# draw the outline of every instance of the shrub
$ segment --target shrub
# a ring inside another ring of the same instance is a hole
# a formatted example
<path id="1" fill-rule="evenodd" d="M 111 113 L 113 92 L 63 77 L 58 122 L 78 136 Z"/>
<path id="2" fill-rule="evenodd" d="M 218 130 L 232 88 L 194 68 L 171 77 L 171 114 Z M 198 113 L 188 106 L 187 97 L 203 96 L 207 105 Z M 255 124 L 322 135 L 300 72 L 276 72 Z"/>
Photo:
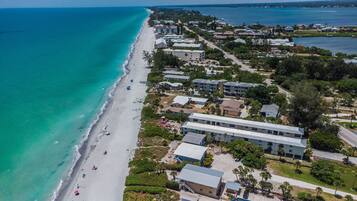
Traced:
<path id="1" fill-rule="evenodd" d="M 213 155 L 209 153 L 207 153 L 203 161 L 203 166 L 207 167 L 211 167 L 211 166 L 213 162 Z"/>
<path id="2" fill-rule="evenodd" d="M 180 190 L 179 187 L 179 183 L 178 183 L 174 181 L 169 181 L 166 183 L 166 187 L 173 190 L 179 191 Z"/>
<path id="3" fill-rule="evenodd" d="M 323 197 L 319 196 L 314 196 L 309 193 L 305 192 L 299 192 L 297 195 L 298 201 L 325 201 L 325 199 Z"/>
<path id="4" fill-rule="evenodd" d="M 342 145 L 342 143 L 340 139 L 334 134 L 317 131 L 310 136 L 310 142 L 312 147 L 319 150 L 323 150 L 332 152 L 336 152 L 341 149 Z"/>
<path id="5" fill-rule="evenodd" d="M 258 146 L 246 141 L 242 140 L 237 140 L 228 144 L 228 147 L 229 151 L 233 156 L 235 158 L 242 161 L 243 164 L 249 167 L 260 169 L 264 168 L 266 164 L 266 160 L 264 155 L 264 151 L 259 147 Z"/>
<path id="6" fill-rule="evenodd" d="M 145 159 L 139 160 L 134 160 L 130 162 L 131 169 L 131 173 L 136 174 L 142 173 L 145 172 L 152 172 L 156 170 L 156 164 L 155 162 L 150 160 L 146 158 Z"/>
<path id="7" fill-rule="evenodd" d="M 143 106 L 142 113 L 141 117 L 142 119 L 143 120 L 157 119 L 159 117 L 155 112 L 154 108 L 151 106 L 145 106 L 144 108 Z"/>
<path id="8" fill-rule="evenodd" d="M 148 186 L 127 186 L 125 190 L 125 191 L 130 192 L 130 191 L 135 192 L 147 193 L 152 194 L 158 194 L 163 193 L 167 190 L 166 189 L 162 187 Z"/>
<path id="9" fill-rule="evenodd" d="M 166 139 L 170 140 L 174 140 L 175 138 L 175 134 L 171 133 L 167 130 L 153 123 L 145 123 L 143 126 L 143 130 L 141 134 L 145 137 L 150 137 L 159 136 Z"/>
<path id="10" fill-rule="evenodd" d="M 142 186 L 152 186 L 165 187 L 168 180 L 167 177 L 167 175 L 163 173 L 162 174 L 152 173 L 143 173 L 139 174 L 132 174 L 126 177 L 126 185 L 129 186 L 137 186 L 135 185 Z"/>
<path id="11" fill-rule="evenodd" d="M 333 185 L 334 181 L 336 180 L 340 180 L 340 174 L 336 171 L 336 167 L 335 166 L 332 162 L 324 160 L 320 160 L 312 163 L 311 174 L 312 175 L 319 180 L 327 184 L 332 185 Z"/>
<path id="12" fill-rule="evenodd" d="M 183 162 L 181 163 L 170 164 L 164 163 L 164 165 L 165 169 L 170 170 L 181 171 L 182 169 L 187 163 Z"/>

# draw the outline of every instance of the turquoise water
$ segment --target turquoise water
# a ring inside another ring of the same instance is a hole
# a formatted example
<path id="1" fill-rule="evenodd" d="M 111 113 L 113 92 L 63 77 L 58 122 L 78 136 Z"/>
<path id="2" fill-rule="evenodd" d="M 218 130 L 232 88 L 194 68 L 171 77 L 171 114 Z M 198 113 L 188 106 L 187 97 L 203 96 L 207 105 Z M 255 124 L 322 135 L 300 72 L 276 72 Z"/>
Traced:
<path id="1" fill-rule="evenodd" d="M 315 46 L 323 49 L 327 49 L 334 53 L 340 52 L 350 54 L 357 54 L 357 38 L 345 37 L 306 37 L 302 38 L 294 38 L 294 41 L 296 44 L 310 47 Z"/>
<path id="2" fill-rule="evenodd" d="M 100 109 L 106 98 L 106 94 L 118 77 L 123 74 L 122 66 L 144 20 L 149 14 L 142 8 L 90 8 L 68 9 L 0 9 L 0 162 L 0 200 L 13 201 L 22 201 L 45 200 L 49 198 L 56 187 L 60 179 L 68 170 L 73 159 L 74 148 Z"/>
<path id="3" fill-rule="evenodd" d="M 221 6 L 219 7 L 185 7 L 186 9 L 197 10 L 204 14 L 215 16 L 219 18 L 223 18 L 226 22 L 237 25 L 246 24 L 258 23 L 270 25 L 278 25 L 313 24 L 324 24 L 326 23 L 330 25 L 357 25 L 357 8 L 318 8 L 290 7 L 281 8 L 249 7 L 228 7 Z"/>

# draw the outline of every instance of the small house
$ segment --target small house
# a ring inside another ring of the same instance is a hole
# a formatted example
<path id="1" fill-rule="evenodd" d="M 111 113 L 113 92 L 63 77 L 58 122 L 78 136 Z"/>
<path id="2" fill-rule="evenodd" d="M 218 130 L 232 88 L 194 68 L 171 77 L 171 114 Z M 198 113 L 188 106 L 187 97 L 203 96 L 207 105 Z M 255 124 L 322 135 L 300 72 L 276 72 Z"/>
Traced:
<path id="1" fill-rule="evenodd" d="M 275 104 L 271 104 L 269 105 L 263 105 L 260 111 L 261 115 L 265 117 L 270 117 L 277 118 L 277 117 L 279 113 L 279 106 Z"/>
<path id="2" fill-rule="evenodd" d="M 222 192 L 222 180 L 223 172 L 208 168 L 187 164 L 181 171 L 177 177 L 179 181 L 180 188 L 191 192 L 219 199 Z"/>

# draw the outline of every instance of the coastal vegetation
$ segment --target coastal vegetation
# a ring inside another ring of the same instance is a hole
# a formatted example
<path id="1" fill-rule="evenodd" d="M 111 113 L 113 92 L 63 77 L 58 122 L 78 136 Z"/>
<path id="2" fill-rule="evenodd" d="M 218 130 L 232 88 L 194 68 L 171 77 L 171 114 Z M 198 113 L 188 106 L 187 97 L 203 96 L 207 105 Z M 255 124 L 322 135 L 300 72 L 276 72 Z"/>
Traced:
<path id="1" fill-rule="evenodd" d="M 188 104 L 178 107 L 182 111 L 170 112 L 165 111 L 165 106 L 173 107 L 172 99 L 178 95 L 197 96 L 191 80 L 200 79 L 235 81 L 258 84 L 248 89 L 240 98 L 247 114 L 246 119 L 297 126 L 305 130 L 304 138 L 308 138 L 307 147 L 303 161 L 285 157 L 284 148 L 279 148 L 277 159 L 270 155 L 271 148 L 264 149 L 250 142 L 243 140 L 235 140 L 229 143 L 217 142 L 208 134 L 206 141 L 210 147 L 218 147 L 232 155 L 235 161 L 239 161 L 244 165 L 233 170 L 238 180 L 248 192 L 257 192 L 260 186 L 262 194 L 269 195 L 273 189 L 268 170 L 275 174 L 346 192 L 355 193 L 355 177 L 351 177 L 357 170 L 353 164 L 312 159 L 312 148 L 325 151 L 345 153 L 347 160 L 352 155 L 346 151 L 348 147 L 338 138 L 339 127 L 335 126 L 325 115 L 331 110 L 331 104 L 325 101 L 325 96 L 339 97 L 341 105 L 351 107 L 357 92 L 357 66 L 344 61 L 349 55 L 338 54 L 334 55 L 329 51 L 314 47 L 290 46 L 272 46 L 267 43 L 260 44 L 251 37 L 243 37 L 238 40 L 225 35 L 235 34 L 236 28 L 241 29 L 249 28 L 255 31 L 267 31 L 266 26 L 257 24 L 238 27 L 223 23 L 211 16 L 203 16 L 199 12 L 176 9 L 163 9 L 155 8 L 150 23 L 176 24 L 178 28 L 183 29 L 184 36 L 198 40 L 200 36 L 216 44 L 220 48 L 212 48 L 202 43 L 206 61 L 194 61 L 186 62 L 159 49 L 151 53 L 144 54 L 152 69 L 148 77 L 148 95 L 145 100 L 142 112 L 142 121 L 138 145 L 134 158 L 130 163 L 130 174 L 127 178 L 125 196 L 129 199 L 139 192 L 151 199 L 164 200 L 174 191 L 180 190 L 175 178 L 186 162 L 168 163 L 167 155 L 175 140 L 181 140 L 182 136 L 179 131 L 179 124 L 184 123 L 194 106 Z M 308 190 L 295 190 L 289 183 L 285 182 L 278 186 L 284 200 L 312 201 L 331 200 L 331 196 L 317 190 L 315 194 Z M 188 77 L 179 90 L 159 88 L 159 82 L 163 82 L 163 71 L 174 69 Z M 207 104 L 199 109 L 200 113 L 221 115 L 220 105 L 224 96 L 223 92 L 199 93 L 201 97 L 207 98 Z M 261 113 L 262 106 L 273 103 L 280 107 L 277 117 L 264 117 Z M 251 68 L 251 72 L 242 70 L 242 66 L 235 64 L 234 60 L 226 58 L 224 51 L 231 53 Z M 193 164 L 208 167 L 213 166 L 214 155 L 209 150 L 202 161 Z M 290 35 L 277 26 L 279 32 L 278 36 L 266 35 L 275 39 L 280 39 Z M 260 181 L 253 177 L 252 168 L 263 170 Z M 220 70 L 215 73 L 207 73 L 209 64 Z"/>
<path id="2" fill-rule="evenodd" d="M 337 187 L 338 190 L 340 190 L 352 193 L 356 193 L 357 182 L 355 182 L 357 178 L 355 172 L 357 171 L 357 167 L 336 162 L 330 161 L 318 160 L 317 162 L 309 163 L 304 163 L 304 165 L 299 168 L 299 172 L 296 171 L 296 164 L 287 162 L 282 163 L 282 162 L 274 160 L 268 160 L 267 167 L 275 174 L 299 180 L 318 185 L 323 186 L 334 189 Z M 333 182 L 339 180 L 340 184 L 335 183 Z"/>
<path id="3" fill-rule="evenodd" d="M 259 147 L 249 142 L 242 140 L 237 140 L 228 144 L 227 147 L 229 151 L 233 156 L 233 157 L 242 162 L 245 166 L 258 169 L 263 169 L 266 165 L 266 159 L 264 155 L 264 151 Z"/>

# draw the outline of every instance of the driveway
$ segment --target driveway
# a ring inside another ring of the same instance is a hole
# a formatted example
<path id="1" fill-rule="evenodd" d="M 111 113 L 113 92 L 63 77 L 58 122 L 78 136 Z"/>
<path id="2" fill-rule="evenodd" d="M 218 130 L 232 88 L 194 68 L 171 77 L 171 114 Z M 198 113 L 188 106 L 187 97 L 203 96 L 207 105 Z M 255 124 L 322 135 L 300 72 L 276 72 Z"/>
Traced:
<path id="1" fill-rule="evenodd" d="M 339 153 L 334 153 L 313 149 L 313 156 L 319 158 L 329 160 L 333 160 L 343 162 L 343 160 L 345 157 L 343 154 Z M 355 157 L 349 157 L 349 159 L 353 164 L 357 164 L 357 158 Z"/>
<path id="2" fill-rule="evenodd" d="M 354 132 L 350 130 L 345 128 L 346 127 L 339 126 L 340 128 L 340 130 L 338 134 L 340 138 L 349 144 L 354 147 L 357 147 L 357 133 Z"/>

